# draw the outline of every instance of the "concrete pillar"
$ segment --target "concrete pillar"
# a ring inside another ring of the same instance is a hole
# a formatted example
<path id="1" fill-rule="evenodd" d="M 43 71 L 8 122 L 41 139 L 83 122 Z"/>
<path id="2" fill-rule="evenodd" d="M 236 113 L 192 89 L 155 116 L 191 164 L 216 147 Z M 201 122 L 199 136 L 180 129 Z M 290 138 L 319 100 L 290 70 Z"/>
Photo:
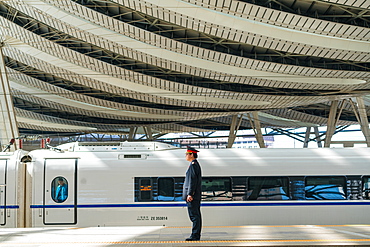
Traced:
<path id="1" fill-rule="evenodd" d="M 238 130 L 240 126 L 241 122 L 243 118 L 243 115 L 237 116 L 239 115 L 233 115 L 231 124 L 230 129 L 228 141 L 227 148 L 232 148 L 232 146 L 235 140 L 237 133 Z"/>
<path id="2" fill-rule="evenodd" d="M 314 132 L 316 141 L 319 148 L 322 148 L 322 144 L 321 139 L 319 133 L 318 127 L 314 127 Z"/>
<path id="3" fill-rule="evenodd" d="M 306 129 L 305 138 L 303 146 L 303 148 L 307 148 L 308 146 L 308 142 L 310 141 L 311 127 L 307 127 Z"/>
<path id="4" fill-rule="evenodd" d="M 6 69 L 3 55 L 2 50 L 3 42 L 0 45 L 0 137 L 1 147 L 2 147 L 0 151 L 9 144 L 10 140 L 19 137 L 19 131 L 17 125 L 14 107 L 11 95 L 9 82 Z M 13 151 L 17 149 L 17 145 L 15 141 L 14 144 L 9 147 L 8 151 Z"/>
<path id="5" fill-rule="evenodd" d="M 362 131 L 366 141 L 367 147 L 370 147 L 370 134 L 368 118 L 363 98 L 361 97 L 356 97 L 356 99 L 358 110 L 359 121 L 361 128 Z"/>
<path id="6" fill-rule="evenodd" d="M 338 100 L 335 100 L 334 102 L 333 100 L 331 105 L 328 119 L 327 128 L 325 140 L 324 147 L 330 147 L 331 140 L 334 133 L 336 129 L 336 126 L 342 111 L 344 106 L 345 100 L 342 101 L 338 112 L 338 107 L 339 103 Z"/>
<path id="7" fill-rule="evenodd" d="M 249 118 L 251 126 L 254 132 L 255 136 L 260 148 L 264 148 L 266 147 L 264 141 L 261 129 L 260 121 L 259 119 L 258 112 L 256 111 L 252 113 L 249 113 Z"/>
<path id="8" fill-rule="evenodd" d="M 311 132 L 311 127 L 307 127 L 306 130 L 304 143 L 303 148 L 307 148 L 308 146 L 309 141 L 312 140 L 310 137 L 311 134 L 315 134 L 315 139 L 319 148 L 323 147 L 322 146 L 321 139 L 319 135 L 319 132 L 318 127 L 312 127 L 314 128 L 314 132 Z"/>
<path id="9" fill-rule="evenodd" d="M 137 132 L 138 128 L 136 127 L 131 127 L 130 130 L 128 138 L 129 142 L 130 141 L 134 140 L 134 138 Z"/>
<path id="10" fill-rule="evenodd" d="M 147 140 L 153 140 L 153 136 L 152 131 L 150 127 L 143 127 L 144 131 L 146 135 Z"/>

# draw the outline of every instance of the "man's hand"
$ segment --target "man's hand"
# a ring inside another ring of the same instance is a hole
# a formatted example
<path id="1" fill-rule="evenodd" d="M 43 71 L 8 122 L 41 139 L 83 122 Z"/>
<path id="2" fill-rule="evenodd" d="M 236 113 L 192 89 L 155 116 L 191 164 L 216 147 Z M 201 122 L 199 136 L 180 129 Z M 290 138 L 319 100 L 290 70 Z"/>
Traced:
<path id="1" fill-rule="evenodd" d="M 186 199 L 186 202 L 192 202 L 193 201 L 193 197 L 190 195 L 188 195 Z"/>

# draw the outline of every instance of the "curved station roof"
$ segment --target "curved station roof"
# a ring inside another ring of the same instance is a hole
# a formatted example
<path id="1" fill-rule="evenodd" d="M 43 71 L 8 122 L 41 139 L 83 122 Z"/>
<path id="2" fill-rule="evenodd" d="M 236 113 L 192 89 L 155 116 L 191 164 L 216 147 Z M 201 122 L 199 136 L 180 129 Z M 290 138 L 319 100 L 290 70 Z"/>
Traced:
<path id="1" fill-rule="evenodd" d="M 270 1 L 236 0 L 10 0 L 0 1 L 0 37 L 2 44 L 2 52 L 10 85 L 17 122 L 21 133 L 89 133 L 93 132 L 126 133 L 134 126 L 145 126 L 162 133 L 219 130 L 229 129 L 233 116 L 258 111 L 262 126 L 293 127 L 327 125 L 331 101 L 342 101 L 342 112 L 338 125 L 354 124 L 357 120 L 352 108 L 355 97 L 363 97 L 366 109 L 370 114 L 370 75 L 369 71 L 370 53 L 370 2 L 366 0 L 276 0 Z M 249 121 L 244 120 L 240 128 L 251 128 Z"/>

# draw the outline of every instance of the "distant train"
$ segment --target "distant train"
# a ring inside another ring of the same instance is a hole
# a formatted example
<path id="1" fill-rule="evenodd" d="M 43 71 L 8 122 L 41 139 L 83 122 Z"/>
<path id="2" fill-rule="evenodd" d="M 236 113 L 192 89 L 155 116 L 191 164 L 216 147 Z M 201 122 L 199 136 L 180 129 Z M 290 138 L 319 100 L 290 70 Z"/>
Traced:
<path id="1" fill-rule="evenodd" d="M 164 143 L 152 142 L 92 143 L 76 143 L 63 144 L 51 150 L 19 151 L 12 153 L 0 153 L 0 227 L 91 226 L 141 226 L 145 225 L 190 226 L 185 202 L 181 200 L 182 186 L 188 163 L 185 159 L 185 151 Z M 370 148 L 359 148 L 329 149 L 200 149 L 199 160 L 203 171 L 202 192 L 202 213 L 204 226 L 265 225 L 318 224 L 332 225 L 341 224 L 369 224 L 370 217 Z"/>

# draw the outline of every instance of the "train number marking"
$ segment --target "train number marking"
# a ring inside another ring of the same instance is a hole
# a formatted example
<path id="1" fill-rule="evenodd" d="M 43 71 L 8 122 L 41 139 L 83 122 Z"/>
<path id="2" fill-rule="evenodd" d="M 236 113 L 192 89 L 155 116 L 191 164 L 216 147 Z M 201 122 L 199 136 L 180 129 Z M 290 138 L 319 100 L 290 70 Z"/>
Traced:
<path id="1" fill-rule="evenodd" d="M 166 216 L 138 216 L 137 219 L 137 221 L 161 221 L 168 220 L 168 217 Z"/>

